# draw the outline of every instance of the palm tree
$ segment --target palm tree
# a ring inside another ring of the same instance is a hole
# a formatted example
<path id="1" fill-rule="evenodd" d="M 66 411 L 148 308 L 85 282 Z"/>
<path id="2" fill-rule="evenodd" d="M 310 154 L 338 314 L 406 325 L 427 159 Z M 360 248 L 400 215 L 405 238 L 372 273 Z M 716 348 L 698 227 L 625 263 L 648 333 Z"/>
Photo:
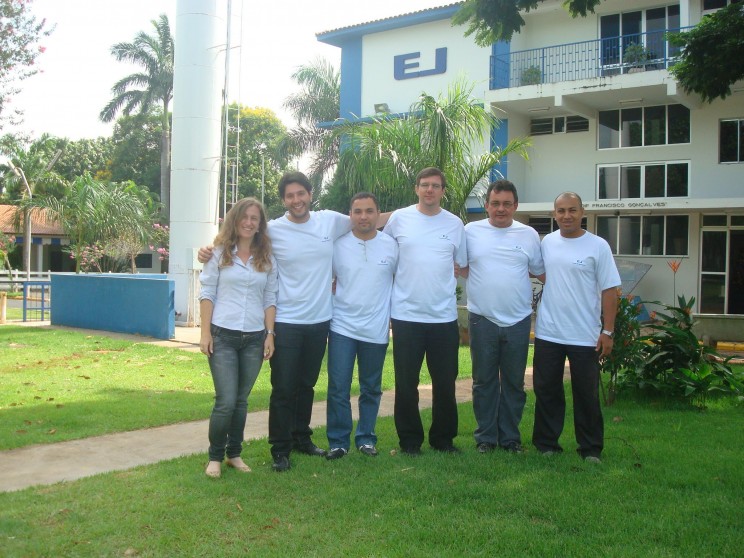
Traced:
<path id="1" fill-rule="evenodd" d="M 113 97 L 100 113 L 99 118 L 104 122 L 111 122 L 120 111 L 126 116 L 135 111 L 142 115 L 154 110 L 159 102 L 159 112 L 162 124 L 161 147 L 160 195 L 163 215 L 168 216 L 170 190 L 170 135 L 169 104 L 172 99 L 173 83 L 174 41 L 167 16 L 163 13 L 158 19 L 151 22 L 155 29 L 155 33 L 151 35 L 140 31 L 131 43 L 118 43 L 112 47 L 111 54 L 119 61 L 125 61 L 143 67 L 144 71 L 132 74 L 121 79 L 112 88 Z"/>
<path id="2" fill-rule="evenodd" d="M 472 98 L 473 85 L 459 80 L 450 86 L 445 96 L 436 98 L 424 92 L 411 107 L 408 115 L 402 118 L 374 117 L 371 122 L 361 121 L 340 126 L 335 131 L 336 138 L 343 138 L 344 146 L 339 163 L 339 175 L 350 191 L 368 190 L 377 194 L 385 210 L 394 209 L 412 203 L 415 199 L 413 188 L 416 174 L 423 168 L 433 166 L 441 168 L 448 181 L 443 206 L 467 221 L 466 201 L 478 184 L 486 181 L 492 167 L 512 153 L 527 158 L 528 139 L 518 138 L 491 152 L 480 154 L 480 147 L 499 121 L 487 107 Z"/>
<path id="3" fill-rule="evenodd" d="M 62 199 L 47 196 L 22 200 L 21 208 L 34 212 L 44 209 L 50 217 L 58 222 L 70 240 L 70 251 L 76 262 L 76 272 L 80 272 L 83 251 L 89 246 L 97 243 L 101 245 L 112 239 L 128 236 L 134 236 L 142 239 L 142 247 L 152 223 L 152 214 L 147 205 L 146 195 L 141 195 L 132 184 L 105 183 L 95 180 L 87 173 L 73 180 Z"/>
<path id="4" fill-rule="evenodd" d="M 317 127 L 317 123 L 334 121 L 339 118 L 340 106 L 340 73 L 330 62 L 322 58 L 317 58 L 310 63 L 299 67 L 292 77 L 302 89 L 286 98 L 283 106 L 290 111 L 299 124 L 288 132 L 286 138 L 280 147 L 283 154 L 288 158 L 311 154 L 309 177 L 313 184 L 320 186 L 324 178 L 338 163 L 339 140 L 329 129 Z"/>
<path id="5" fill-rule="evenodd" d="M 8 196 L 17 202 L 18 207 L 14 216 L 14 226 L 18 231 L 23 223 L 23 265 L 27 279 L 30 279 L 31 263 L 31 239 L 32 235 L 31 218 L 28 209 L 24 209 L 23 201 L 30 201 L 34 195 L 43 195 L 62 196 L 65 180 L 51 169 L 62 151 L 56 150 L 57 140 L 45 133 L 27 148 L 19 140 L 7 135 L 0 140 L 3 152 L 8 158 L 3 178 L 4 182 L 8 187 Z"/>

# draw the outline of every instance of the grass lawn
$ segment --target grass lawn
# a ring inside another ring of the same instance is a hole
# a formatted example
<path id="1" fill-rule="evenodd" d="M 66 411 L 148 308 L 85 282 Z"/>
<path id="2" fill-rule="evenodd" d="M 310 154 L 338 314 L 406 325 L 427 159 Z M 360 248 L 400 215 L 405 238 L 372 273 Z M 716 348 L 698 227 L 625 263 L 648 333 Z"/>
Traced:
<path id="1" fill-rule="evenodd" d="M 206 359 L 202 354 L 69 331 L 7 325 L 0 327 L 0 433 L 0 450 L 40 443 L 47 443 L 208 418 L 211 411 L 214 390 Z M 249 410 L 267 409 L 270 391 L 269 366 L 266 362 L 249 399 Z M 392 347 L 389 347 L 383 378 L 383 389 L 393 389 Z M 469 350 L 464 346 L 460 351 L 460 377 L 469 377 L 471 372 Z M 316 389 L 316 400 L 326 399 L 327 378 L 324 365 Z M 422 381 L 428 382 L 428 372 L 423 372 Z M 358 395 L 358 384 L 354 382 L 353 393 Z"/>
<path id="2" fill-rule="evenodd" d="M 250 443 L 243 456 L 255 471 L 248 476 L 228 469 L 218 481 L 204 476 L 205 456 L 200 455 L 52 486 L 0 494 L 0 546 L 3 556 L 394 556 L 412 557 L 503 556 L 619 556 L 743 556 L 741 506 L 744 497 L 744 407 L 731 399 L 709 401 L 709 409 L 700 412 L 685 404 L 621 398 L 613 407 L 605 409 L 606 443 L 603 465 L 587 465 L 577 458 L 570 419 L 562 440 L 566 453 L 547 458 L 531 450 L 519 456 L 498 452 L 482 455 L 474 450 L 472 436 L 474 425 L 471 404 L 460 405 L 460 456 L 443 455 L 427 450 L 417 459 L 389 453 L 397 444 L 392 418 L 378 421 L 381 455 L 371 459 L 355 452 L 336 462 L 303 456 L 292 456 L 293 469 L 284 475 L 270 472 L 266 440 Z M 523 435 L 528 443 L 533 420 L 534 400 L 530 393 L 523 421 Z M 423 412 L 425 424 L 430 424 L 430 412 Z"/>

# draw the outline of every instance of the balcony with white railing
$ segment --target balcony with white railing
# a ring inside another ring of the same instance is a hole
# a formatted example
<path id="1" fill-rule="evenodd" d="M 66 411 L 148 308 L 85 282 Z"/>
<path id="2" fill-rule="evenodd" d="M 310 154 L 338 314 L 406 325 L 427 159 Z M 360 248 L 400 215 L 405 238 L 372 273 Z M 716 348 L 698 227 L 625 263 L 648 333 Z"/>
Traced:
<path id="1" fill-rule="evenodd" d="M 689 29 L 682 28 L 619 36 L 532 49 L 491 56 L 490 65 L 490 90 L 541 84 L 556 83 L 612 76 L 638 72 L 667 69 L 674 63 L 681 49 L 672 45 L 666 39 L 666 33 Z"/>

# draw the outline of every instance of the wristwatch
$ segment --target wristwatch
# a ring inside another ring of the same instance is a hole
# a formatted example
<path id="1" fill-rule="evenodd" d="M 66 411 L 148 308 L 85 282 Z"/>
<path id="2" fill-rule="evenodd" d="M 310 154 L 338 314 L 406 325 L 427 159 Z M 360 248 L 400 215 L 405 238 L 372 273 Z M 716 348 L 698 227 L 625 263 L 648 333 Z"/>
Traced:
<path id="1" fill-rule="evenodd" d="M 604 329 L 602 329 L 600 333 L 612 338 L 614 337 L 614 333 L 615 332 Z"/>
<path id="2" fill-rule="evenodd" d="M 267 336 L 269 334 L 276 336 L 276 334 L 274 330 L 272 329 L 267 329 L 266 332 Z"/>

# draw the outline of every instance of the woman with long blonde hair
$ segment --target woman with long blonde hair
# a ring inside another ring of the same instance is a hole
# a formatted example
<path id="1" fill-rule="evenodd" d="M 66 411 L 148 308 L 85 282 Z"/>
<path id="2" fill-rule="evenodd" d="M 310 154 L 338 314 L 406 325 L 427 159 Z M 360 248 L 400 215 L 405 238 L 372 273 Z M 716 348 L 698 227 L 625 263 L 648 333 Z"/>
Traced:
<path id="1" fill-rule="evenodd" d="M 214 240 L 215 247 L 211 259 L 206 263 L 200 276 L 201 350 L 208 358 L 216 395 L 209 426 L 209 462 L 205 472 L 208 477 L 217 478 L 221 476 L 221 463 L 226 458 L 227 466 L 248 474 L 251 470 L 240 457 L 247 414 L 247 399 L 260 371 L 263 360 L 268 360 L 274 353 L 274 324 L 276 312 L 277 280 L 277 267 L 271 252 L 271 244 L 267 234 L 267 221 L 263 205 L 254 198 L 244 198 L 237 202 L 226 215 L 222 228 Z"/>

